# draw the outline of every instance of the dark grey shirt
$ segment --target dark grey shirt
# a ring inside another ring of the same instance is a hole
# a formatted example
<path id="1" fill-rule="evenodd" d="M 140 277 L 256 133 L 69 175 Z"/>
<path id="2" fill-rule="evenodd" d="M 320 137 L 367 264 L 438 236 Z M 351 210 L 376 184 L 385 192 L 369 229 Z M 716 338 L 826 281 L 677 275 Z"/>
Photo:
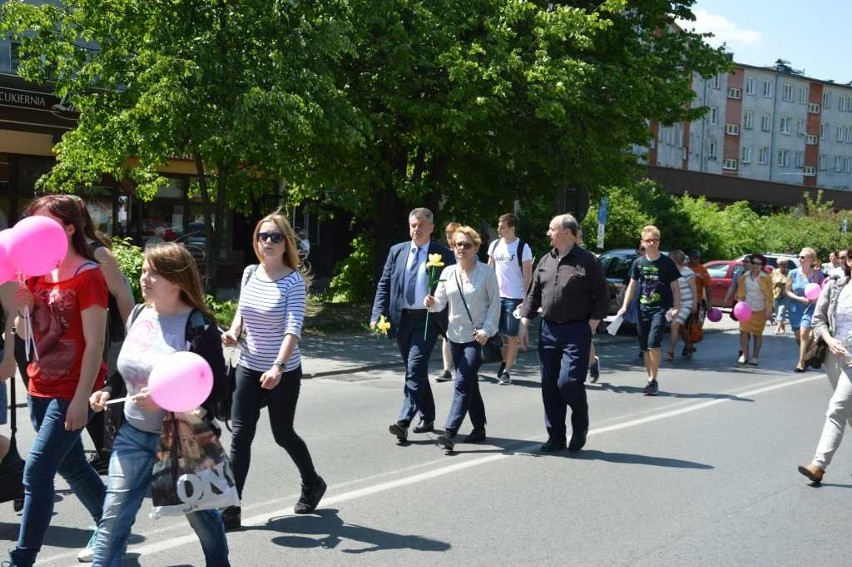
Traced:
<path id="1" fill-rule="evenodd" d="M 533 274 L 532 281 L 521 309 L 521 316 L 530 319 L 535 317 L 540 306 L 543 317 L 550 322 L 562 323 L 603 319 L 607 313 L 609 305 L 609 295 L 604 272 L 596 255 L 576 245 L 561 259 L 554 248 L 540 260 Z"/>

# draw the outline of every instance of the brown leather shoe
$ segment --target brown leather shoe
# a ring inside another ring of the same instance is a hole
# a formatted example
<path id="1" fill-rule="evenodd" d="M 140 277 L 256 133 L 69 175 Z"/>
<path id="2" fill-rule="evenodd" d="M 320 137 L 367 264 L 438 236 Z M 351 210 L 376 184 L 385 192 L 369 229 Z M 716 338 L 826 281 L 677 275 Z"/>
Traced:
<path id="1" fill-rule="evenodd" d="M 820 484 L 822 480 L 824 475 L 824 471 L 815 465 L 811 464 L 806 466 L 800 466 L 797 468 L 798 472 L 805 476 L 814 483 Z"/>

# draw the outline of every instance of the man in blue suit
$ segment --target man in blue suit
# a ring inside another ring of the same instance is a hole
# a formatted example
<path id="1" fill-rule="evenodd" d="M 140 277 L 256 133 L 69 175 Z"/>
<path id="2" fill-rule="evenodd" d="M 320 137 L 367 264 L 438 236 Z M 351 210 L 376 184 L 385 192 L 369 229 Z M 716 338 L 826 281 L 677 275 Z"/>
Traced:
<path id="1" fill-rule="evenodd" d="M 406 366 L 403 405 L 397 420 L 389 426 L 390 433 L 396 436 L 400 444 L 407 440 L 409 426 L 419 411 L 422 421 L 412 429 L 416 433 L 434 432 L 435 404 L 428 378 L 428 362 L 439 333 L 444 333 L 447 325 L 447 312 L 433 313 L 427 318 L 427 311 L 423 303 L 425 295 L 434 293 L 434 289 L 428 289 L 428 277 L 426 267 L 429 255 L 440 254 L 444 265 L 455 263 L 454 256 L 449 249 L 431 240 L 434 224 L 432 212 L 425 208 L 414 208 L 409 215 L 409 232 L 412 240 L 397 244 L 391 247 L 378 285 L 369 326 L 374 327 L 383 314 L 392 323 L 387 335 L 396 339 L 404 362 Z M 438 274 L 443 269 L 437 268 Z"/>

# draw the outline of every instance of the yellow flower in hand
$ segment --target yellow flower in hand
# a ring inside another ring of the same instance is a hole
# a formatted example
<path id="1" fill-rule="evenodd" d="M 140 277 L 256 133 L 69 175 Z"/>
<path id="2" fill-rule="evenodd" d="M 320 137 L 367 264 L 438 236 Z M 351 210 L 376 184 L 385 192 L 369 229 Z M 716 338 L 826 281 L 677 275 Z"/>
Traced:
<path id="1" fill-rule="evenodd" d="M 443 267 L 444 265 L 441 254 L 438 253 L 428 255 L 428 260 L 426 264 L 426 268 L 435 267 Z"/>
<path id="2" fill-rule="evenodd" d="M 391 323 L 388 321 L 384 315 L 382 315 L 376 325 L 379 332 L 386 335 L 388 331 L 391 327 Z"/>

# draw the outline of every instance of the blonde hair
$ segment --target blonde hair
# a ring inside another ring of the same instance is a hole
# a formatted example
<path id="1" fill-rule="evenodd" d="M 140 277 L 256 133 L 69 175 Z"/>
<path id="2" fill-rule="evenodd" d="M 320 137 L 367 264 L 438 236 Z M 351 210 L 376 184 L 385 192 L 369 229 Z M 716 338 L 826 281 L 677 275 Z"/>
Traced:
<path id="1" fill-rule="evenodd" d="M 309 287 L 310 277 L 300 259 L 297 241 L 297 237 L 287 218 L 280 211 L 276 211 L 259 220 L 253 232 L 252 241 L 253 248 L 258 261 L 262 263 L 263 257 L 258 240 L 258 236 L 261 227 L 264 223 L 269 222 L 273 223 L 281 232 L 284 236 L 285 248 L 283 255 L 283 263 L 294 270 L 301 272 L 307 288 Z"/>
<path id="2" fill-rule="evenodd" d="M 662 237 L 659 230 L 656 226 L 652 225 L 646 225 L 641 232 L 642 239 L 646 239 L 646 236 L 650 236 L 658 240 Z"/>
<path id="3" fill-rule="evenodd" d="M 809 256 L 812 260 L 816 260 L 817 255 L 815 249 L 814 249 L 810 247 L 803 247 L 801 250 L 800 255 L 802 255 Z"/>
<path id="4" fill-rule="evenodd" d="M 167 280 L 180 288 L 180 299 L 186 304 L 198 310 L 211 319 L 216 320 L 204 302 L 200 276 L 194 260 L 189 251 L 181 244 L 170 242 L 151 244 L 145 250 L 145 258 L 152 269 Z"/>
<path id="5" fill-rule="evenodd" d="M 481 245 L 482 241 L 480 236 L 472 227 L 466 226 L 460 226 L 455 230 L 454 235 L 459 233 L 463 234 L 469 238 L 473 242 L 474 246 L 474 251 L 478 251 Z"/>

